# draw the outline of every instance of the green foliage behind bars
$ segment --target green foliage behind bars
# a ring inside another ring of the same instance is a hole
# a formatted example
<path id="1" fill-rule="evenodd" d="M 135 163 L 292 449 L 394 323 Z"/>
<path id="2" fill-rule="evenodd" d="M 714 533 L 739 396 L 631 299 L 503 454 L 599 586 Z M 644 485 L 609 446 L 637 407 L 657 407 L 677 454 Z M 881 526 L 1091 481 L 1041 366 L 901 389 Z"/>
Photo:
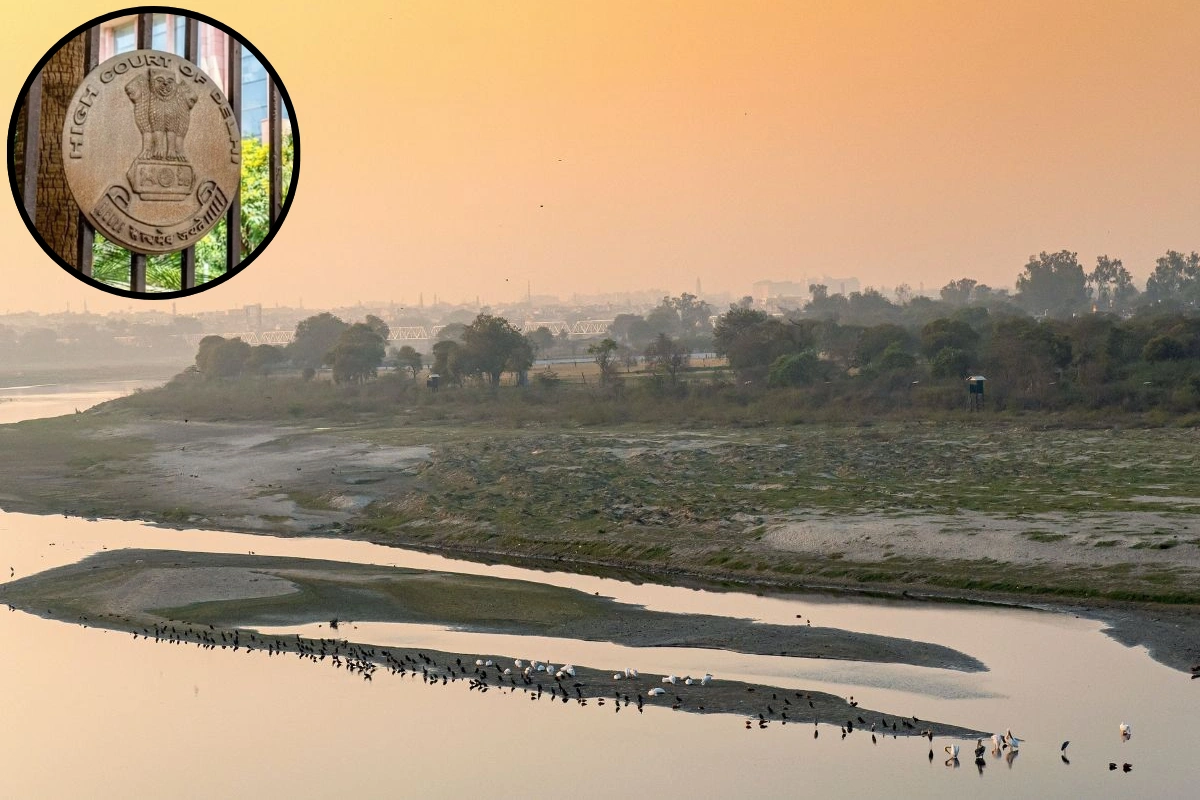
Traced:
<path id="1" fill-rule="evenodd" d="M 248 255 L 262 243 L 269 230 L 269 148 L 255 139 L 245 137 L 242 141 L 241 205 L 241 235 L 243 252 Z M 106 239 L 97 232 L 93 249 L 93 277 L 98 281 L 121 288 L 129 288 L 129 251 Z M 196 244 L 196 284 L 201 285 L 225 274 L 226 222 L 224 218 Z M 181 290 L 180 254 L 169 254 L 147 257 L 147 289 L 150 293 Z M 286 199 L 291 188 L 294 153 L 292 136 L 283 137 L 282 158 L 282 197 Z"/>

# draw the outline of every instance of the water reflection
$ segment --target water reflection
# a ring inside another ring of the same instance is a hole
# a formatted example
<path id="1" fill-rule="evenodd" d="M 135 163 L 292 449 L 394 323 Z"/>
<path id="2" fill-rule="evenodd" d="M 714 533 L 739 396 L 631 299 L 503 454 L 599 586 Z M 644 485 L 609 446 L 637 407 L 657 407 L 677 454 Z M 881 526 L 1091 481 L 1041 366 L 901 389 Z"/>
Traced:
<path id="1" fill-rule="evenodd" d="M 126 380 L 99 382 L 32 384 L 0 386 L 0 425 L 30 419 L 39 419 L 75 413 L 86 409 L 99 403 L 129 394 L 139 389 L 160 385 L 162 380 Z"/>
<path id="2" fill-rule="evenodd" d="M 333 539 L 284 539 L 207 531 L 176 531 L 137 523 L 0 513 L 0 567 L 11 563 L 20 576 L 106 548 L 153 547 L 210 552 L 248 552 L 438 569 L 543 581 L 677 612 L 694 611 L 797 624 L 797 614 L 823 625 L 929 640 L 982 658 L 990 672 L 970 675 L 910 667 L 661 648 L 635 649 L 597 643 L 474 634 L 431 627 L 363 624 L 339 634 L 366 641 L 566 660 L 598 666 L 754 679 L 785 686 L 852 695 L 874 708 L 1003 732 L 1007 726 L 1026 739 L 1019 762 L 1010 754 L 985 758 L 986 767 L 956 770 L 925 758 L 930 743 L 834 734 L 814 739 L 787 725 L 746 734 L 737 718 L 705 718 L 649 708 L 641 721 L 589 708 L 549 711 L 545 706 L 492 692 L 481 698 L 461 685 L 435 689 L 398 679 L 362 684 L 306 662 L 133 641 L 130 637 L 11 614 L 0 615 L 2 641 L 24 643 L 0 679 L 4 696 L 24 698 L 3 743 L 28 788 L 46 756 L 35 749 L 40 739 L 16 734 L 28 724 L 46 735 L 77 720 L 85 731 L 116 725 L 121 740 L 168 759 L 154 726 L 183 728 L 167 739 L 223 763 L 223 769 L 303 775 L 299 795 L 323 796 L 349 786 L 381 794 L 399 770 L 437 796 L 486 782 L 503 793 L 564 791 L 591 796 L 648 791 L 715 796 L 752 791 L 780 793 L 795 782 L 840 795 L 889 787 L 937 795 L 1077 796 L 1086 792 L 1188 797 L 1200 776 L 1191 748 L 1196 738 L 1189 720 L 1200 708 L 1195 682 L 1150 660 L 1142 648 L 1126 648 L 1103 635 L 1097 622 L 1035 611 L 833 601 L 820 597 L 762 597 L 630 584 L 608 579 L 489 566 Z M 127 795 L 115 772 L 94 762 L 124 758 L 110 738 L 96 736 L 82 762 L 114 781 L 97 783 L 99 796 Z M 517 752 L 485 769 L 469 752 L 488 752 L 509 741 Z M 1122 720 L 1138 724 L 1139 738 L 1122 743 L 1117 727 Z M 534 757 L 525 741 L 556 742 L 552 755 Z M 179 787 L 179 796 L 221 793 L 211 787 Z M 1108 773 L 1109 761 L 1135 763 L 1132 773 Z M 61 690 L 81 677 L 93 695 Z M 1070 764 L 1060 758 L 1059 744 L 1071 739 Z M 413 754 L 398 768 L 391 759 L 396 751 Z M 44 794 L 75 795 L 78 787 L 65 786 Z M 139 775 L 123 778 L 155 795 Z M 291 728 L 276 744 L 276 725 Z M 686 757 L 688 770 L 669 766 Z M 311 763 L 337 765 L 326 772 Z"/>

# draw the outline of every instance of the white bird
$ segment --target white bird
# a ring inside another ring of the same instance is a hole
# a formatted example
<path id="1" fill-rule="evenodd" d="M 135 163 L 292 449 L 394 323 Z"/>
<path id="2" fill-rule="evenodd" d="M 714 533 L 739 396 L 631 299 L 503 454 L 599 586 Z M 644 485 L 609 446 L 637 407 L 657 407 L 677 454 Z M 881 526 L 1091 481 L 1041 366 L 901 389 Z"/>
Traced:
<path id="1" fill-rule="evenodd" d="M 514 662 L 514 666 L 519 669 L 524 667 L 524 662 L 520 659 L 515 659 Z"/>
<path id="2" fill-rule="evenodd" d="M 536 671 L 539 672 L 547 671 L 545 665 L 541 664 L 542 663 L 537 663 L 536 666 Z"/>
<path id="3" fill-rule="evenodd" d="M 623 673 L 613 673 L 613 680 L 621 680 L 625 677 Z"/>
<path id="4" fill-rule="evenodd" d="M 993 755 L 999 755 L 1002 749 L 1003 739 L 999 734 L 993 734 L 991 737 L 993 747 L 991 751 Z"/>
<path id="5" fill-rule="evenodd" d="M 560 670 L 554 673 L 554 675 L 556 679 L 560 680 L 564 677 L 565 673 Z"/>
<path id="6" fill-rule="evenodd" d="M 677 683 L 678 679 L 675 675 L 668 675 L 661 679 L 663 683 L 669 683 L 673 685 Z"/>
<path id="7" fill-rule="evenodd" d="M 1130 725 L 1126 723 L 1121 722 L 1119 726 L 1120 734 L 1123 738 L 1129 738 L 1132 734 L 1132 730 Z"/>
<path id="8" fill-rule="evenodd" d="M 1018 749 L 1023 740 L 1016 737 L 1011 733 L 1011 729 L 1006 729 L 1006 741 L 1009 747 L 1013 749 Z"/>
<path id="9" fill-rule="evenodd" d="M 477 667 L 478 666 L 483 666 L 485 662 L 481 659 L 477 659 L 475 663 Z"/>
<path id="10" fill-rule="evenodd" d="M 638 678 L 638 670 L 631 668 L 627 668 L 625 672 L 627 677 L 634 678 Z"/>
<path id="11" fill-rule="evenodd" d="M 713 678 L 712 674 L 706 673 L 700 682 L 701 685 L 706 686 L 712 682 Z"/>
<path id="12" fill-rule="evenodd" d="M 651 689 L 646 693 L 650 696 L 655 697 L 665 695 L 666 691 L 660 687 L 656 687 Z"/>
<path id="13" fill-rule="evenodd" d="M 576 674 L 576 671 L 573 665 L 568 664 L 560 668 L 562 672 L 574 678 Z"/>
<path id="14" fill-rule="evenodd" d="M 543 667 L 542 663 L 536 660 L 531 660 L 530 665 L 538 671 L 542 671 Z"/>
<path id="15" fill-rule="evenodd" d="M 951 759 L 958 759 L 959 751 L 959 745 L 947 745 L 944 749 Z"/>
<path id="16" fill-rule="evenodd" d="M 489 660 L 486 660 L 484 665 L 489 667 L 493 666 L 493 662 L 491 659 L 487 659 Z"/>
<path id="17" fill-rule="evenodd" d="M 529 676 L 533 673 L 533 671 L 532 667 L 527 667 L 523 670 L 523 674 L 528 677 Z"/>
<path id="18" fill-rule="evenodd" d="M 511 675 L 512 673 L 512 669 L 510 668 L 505 668 L 503 672 L 504 675 Z"/>
<path id="19" fill-rule="evenodd" d="M 689 686 L 693 685 L 693 680 L 690 676 L 685 678 L 684 683 Z"/>

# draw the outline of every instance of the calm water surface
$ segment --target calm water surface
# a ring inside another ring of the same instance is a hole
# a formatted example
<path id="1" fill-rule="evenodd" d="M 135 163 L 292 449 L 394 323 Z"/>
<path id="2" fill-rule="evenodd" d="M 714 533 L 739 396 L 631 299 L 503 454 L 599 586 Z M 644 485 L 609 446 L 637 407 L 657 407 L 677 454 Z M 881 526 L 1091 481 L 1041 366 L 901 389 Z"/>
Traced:
<path id="1" fill-rule="evenodd" d="M 975 797 L 1197 797 L 1200 772 L 1194 721 L 1200 711 L 1200 683 L 1102 635 L 1100 623 L 1043 612 L 771 597 L 638 585 L 608 579 L 483 565 L 336 539 L 282 539 L 212 531 L 161 529 L 138 523 L 0 513 L 0 567 L 21 577 L 107 548 L 140 547 L 296 556 L 447 570 L 546 582 L 669 611 L 720 614 L 785 624 L 828 626 L 939 642 L 981 658 L 990 669 L 983 674 L 673 648 L 627 648 L 605 643 L 481 634 L 423 626 L 356 622 L 338 634 L 361 641 L 510 655 L 654 672 L 700 673 L 852 695 L 870 707 L 991 730 L 1012 729 L 1027 740 L 1012 764 L 989 756 L 980 776 L 965 741 L 959 768 L 944 766 L 940 739 L 931 765 L 925 739 L 879 739 L 858 731 L 842 741 L 838 729 L 798 724 L 745 731 L 741 717 L 605 707 L 531 701 L 521 694 L 470 692 L 464 684 L 430 687 L 409 678 L 380 674 L 370 684 L 326 665 L 298 659 L 164 644 L 6 611 L 0 612 L 4 668 L 0 673 L 0 797 L 326 797 L 350 791 L 365 796 L 449 796 L 484 790 L 493 796 L 730 796 L 777 795 Z M 1134 763 L 1130 774 L 1108 771 L 1109 761 Z M 1116 727 L 1131 722 L 1135 736 L 1122 743 Z M 1070 739 L 1068 766 L 1058 758 L 1062 740 Z M 319 636 L 330 632 L 314 625 L 299 630 Z"/>

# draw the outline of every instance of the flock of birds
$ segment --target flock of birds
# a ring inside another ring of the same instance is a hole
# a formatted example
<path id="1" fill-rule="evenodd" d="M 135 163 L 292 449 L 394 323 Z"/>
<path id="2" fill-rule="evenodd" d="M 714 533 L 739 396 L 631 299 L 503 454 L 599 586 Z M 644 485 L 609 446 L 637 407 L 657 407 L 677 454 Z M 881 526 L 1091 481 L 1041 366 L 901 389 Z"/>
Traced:
<path id="1" fill-rule="evenodd" d="M 990 737 L 991 745 L 990 752 L 993 757 L 1000 757 L 1003 753 L 1006 763 L 1011 767 L 1013 762 L 1019 754 L 1023 740 L 1013 735 L 1011 729 L 1006 729 L 1005 735 L 994 734 Z M 990 749 L 978 738 L 974 750 L 974 762 L 981 775 L 986 764 L 984 754 Z M 960 745 L 945 745 L 944 751 L 948 757 L 945 762 L 946 766 L 959 767 Z M 1132 726 L 1122 721 L 1119 725 L 1119 734 L 1122 742 L 1128 741 L 1132 736 Z M 1120 766 L 1115 762 L 1108 762 L 1109 772 L 1119 769 L 1126 773 L 1132 772 L 1133 764 L 1124 761 Z M 1071 763 L 1067 756 L 1067 751 L 1070 741 L 1066 740 L 1060 745 L 1060 756 L 1062 763 L 1069 765 Z M 927 758 L 932 762 L 934 758 L 934 752 L 931 747 Z M 928 737 L 932 742 L 932 733 L 928 732 Z"/>
<path id="2" fill-rule="evenodd" d="M 132 631 L 132 636 L 169 644 L 194 644 L 200 648 L 265 653 L 270 656 L 294 653 L 302 659 L 326 663 L 370 682 L 381 667 L 391 674 L 415 678 L 419 674 L 424 683 L 437 686 L 466 679 L 470 690 L 485 693 L 490 690 L 525 691 L 532 701 L 548 698 L 587 706 L 590 698 L 603 708 L 608 697 L 595 694 L 594 689 L 579 680 L 577 668 L 568 662 L 556 667 L 552 661 L 513 659 L 511 667 L 502 666 L 490 657 L 464 661 L 461 656 L 442 664 L 424 652 L 394 654 L 388 649 L 351 643 L 342 639 L 267 636 L 238 629 L 220 630 L 211 626 L 162 623 Z M 763 710 L 745 720 L 745 728 L 766 728 L 772 721 L 799 722 L 803 716 L 813 720 L 813 738 L 820 738 L 820 725 L 812 695 L 794 691 L 794 698 L 774 692 Z M 616 712 L 635 703 L 640 714 L 647 700 L 666 696 L 672 686 L 672 708 L 678 710 L 688 702 L 675 687 L 710 686 L 715 678 L 710 672 L 699 678 L 671 674 L 661 677 L 661 684 L 643 692 L 614 690 L 611 699 Z M 918 734 L 933 742 L 934 732 L 931 728 L 919 729 L 920 718 L 881 718 L 870 724 L 862 715 L 852 713 L 840 728 L 843 741 L 856 730 L 868 730 L 873 744 L 879 742 L 877 736 Z M 985 754 L 1002 757 L 1010 768 L 1018 755 L 1024 740 L 1007 729 L 1004 734 L 992 734 L 989 748 L 980 737 L 973 751 L 975 764 L 981 775 L 987 763 Z M 957 743 L 944 746 L 945 766 L 958 768 L 961 749 Z M 612 674 L 613 681 L 632 681 L 640 677 L 637 669 L 626 668 Z M 1132 763 L 1108 762 L 1109 771 L 1132 772 Z M 1132 737 L 1132 726 L 1122 721 L 1118 728 L 1122 743 Z M 1071 741 L 1064 741 L 1059 749 L 1062 763 L 1071 764 L 1066 752 Z M 846 701 L 848 707 L 855 710 L 859 704 L 852 695 Z M 936 756 L 931 746 L 927 756 L 931 763 Z M 746 692 L 755 693 L 759 687 L 746 686 Z M 704 705 L 691 705 L 695 710 L 704 711 Z M 87 628 L 88 617 L 78 619 Z M 800 710 L 807 700 L 807 711 Z"/>

